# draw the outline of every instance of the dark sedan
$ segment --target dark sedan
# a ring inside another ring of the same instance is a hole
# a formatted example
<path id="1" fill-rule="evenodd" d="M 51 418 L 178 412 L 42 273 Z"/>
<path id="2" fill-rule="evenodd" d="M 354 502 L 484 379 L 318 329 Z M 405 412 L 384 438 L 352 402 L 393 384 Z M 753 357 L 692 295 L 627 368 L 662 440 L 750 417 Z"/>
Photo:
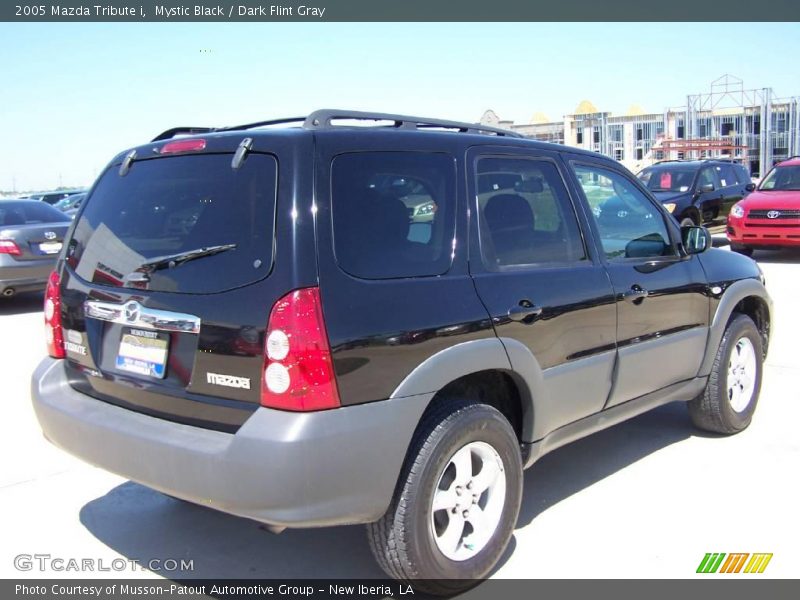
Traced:
<path id="1" fill-rule="evenodd" d="M 69 216 L 43 202 L 31 200 L 0 200 L 0 296 L 10 297 L 19 292 L 44 290 L 48 277 L 55 265 L 56 258 L 62 247 L 63 238 L 71 222 Z"/>

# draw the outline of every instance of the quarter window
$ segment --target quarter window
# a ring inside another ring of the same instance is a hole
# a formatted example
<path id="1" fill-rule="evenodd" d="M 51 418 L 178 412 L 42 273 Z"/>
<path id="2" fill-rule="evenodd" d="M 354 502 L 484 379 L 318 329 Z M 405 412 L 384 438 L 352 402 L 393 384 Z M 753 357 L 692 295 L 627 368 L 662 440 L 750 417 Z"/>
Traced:
<path id="1" fill-rule="evenodd" d="M 354 276 L 369 279 L 382 279 L 442 275 L 448 270 L 452 260 L 455 224 L 455 161 L 450 155 L 439 153 L 401 152 L 364 152 L 343 154 L 334 159 L 332 167 L 332 216 L 336 259 L 341 268 Z"/>
<path id="2" fill-rule="evenodd" d="M 488 269 L 517 265 L 582 261 L 586 256 L 575 213 L 557 168 L 550 161 L 510 158 L 482 158 L 477 163 L 476 183 L 482 258 Z"/>
<path id="3" fill-rule="evenodd" d="M 675 255 L 675 248 L 671 243 L 663 215 L 647 197 L 630 181 L 622 175 L 608 169 L 578 165 L 574 169 L 591 208 L 591 212 L 596 223 L 605 255 L 609 259 L 648 258 Z"/>

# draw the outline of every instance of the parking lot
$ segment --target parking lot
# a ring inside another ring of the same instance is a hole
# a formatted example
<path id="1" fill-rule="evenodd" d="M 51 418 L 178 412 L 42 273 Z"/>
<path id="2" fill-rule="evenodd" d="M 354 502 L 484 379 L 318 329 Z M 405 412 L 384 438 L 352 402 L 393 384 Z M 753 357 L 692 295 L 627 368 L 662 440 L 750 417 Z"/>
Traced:
<path id="1" fill-rule="evenodd" d="M 722 438 L 695 431 L 682 404 L 666 406 L 551 453 L 526 473 L 522 508 L 513 541 L 494 576 L 509 578 L 643 577 L 690 578 L 706 552 L 767 552 L 775 554 L 762 577 L 795 577 L 800 559 L 797 470 L 800 459 L 799 423 L 800 315 L 796 309 L 800 290 L 800 252 L 756 252 L 775 303 L 773 335 L 758 409 L 751 428 L 734 437 Z M 191 571 L 161 572 L 166 576 L 246 578 L 383 577 L 371 556 L 362 526 L 267 533 L 256 523 L 188 505 L 85 464 L 52 447 L 42 436 L 29 402 L 30 374 L 44 353 L 40 294 L 26 294 L 0 302 L 0 390 L 5 412 L 1 427 L 0 515 L 0 575 L 4 577 L 85 577 L 81 571 L 18 571 L 14 557 L 23 554 L 94 560 L 109 568 L 115 558 L 146 563 L 154 559 L 193 560 Z M 148 577 L 152 574 L 115 563 L 111 570 L 87 574 L 105 577 Z"/>

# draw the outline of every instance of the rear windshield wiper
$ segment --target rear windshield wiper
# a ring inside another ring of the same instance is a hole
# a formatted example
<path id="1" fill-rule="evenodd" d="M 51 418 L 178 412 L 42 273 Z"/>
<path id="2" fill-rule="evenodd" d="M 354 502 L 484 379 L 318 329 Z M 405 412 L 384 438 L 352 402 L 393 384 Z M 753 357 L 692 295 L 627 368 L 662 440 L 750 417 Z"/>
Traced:
<path id="1" fill-rule="evenodd" d="M 186 262 L 197 259 L 225 252 L 236 248 L 238 244 L 233 243 L 229 244 L 219 245 L 199 248 L 174 254 L 156 257 L 141 264 L 136 270 L 138 272 L 149 273 L 157 270 L 174 268 Z"/>

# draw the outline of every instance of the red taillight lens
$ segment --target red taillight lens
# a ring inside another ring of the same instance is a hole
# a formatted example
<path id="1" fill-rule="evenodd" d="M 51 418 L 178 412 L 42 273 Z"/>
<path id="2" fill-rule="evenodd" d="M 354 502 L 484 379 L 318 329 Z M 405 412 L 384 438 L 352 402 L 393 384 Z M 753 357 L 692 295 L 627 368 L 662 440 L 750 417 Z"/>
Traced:
<path id="1" fill-rule="evenodd" d="M 14 241 L 10 240 L 0 240 L 0 254 L 21 255 L 20 249 Z"/>
<path id="2" fill-rule="evenodd" d="M 296 411 L 309 411 L 332 408 L 340 406 L 331 354 L 323 317 L 318 288 L 304 288 L 290 293 L 279 300 L 273 307 L 270 315 L 264 352 L 265 357 L 261 391 L 261 404 L 268 407 Z"/>
<path id="3" fill-rule="evenodd" d="M 54 358 L 65 358 L 61 313 L 60 279 L 58 273 L 54 271 L 50 274 L 45 293 L 44 311 L 45 323 L 45 331 L 48 354 Z"/>
<path id="4" fill-rule="evenodd" d="M 193 151 L 199 151 L 205 149 L 206 145 L 206 139 L 183 139 L 169 142 L 162 147 L 159 154 L 175 153 Z"/>

